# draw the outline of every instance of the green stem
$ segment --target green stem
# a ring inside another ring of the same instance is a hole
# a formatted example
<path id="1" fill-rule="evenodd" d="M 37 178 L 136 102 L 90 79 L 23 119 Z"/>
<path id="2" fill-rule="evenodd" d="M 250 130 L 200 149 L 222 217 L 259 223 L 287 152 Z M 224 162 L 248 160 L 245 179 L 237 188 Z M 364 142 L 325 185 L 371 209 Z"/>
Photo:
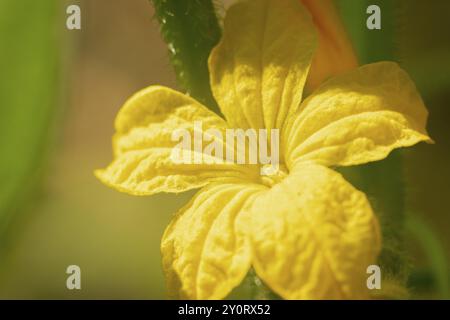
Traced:
<path id="1" fill-rule="evenodd" d="M 408 215 L 406 226 L 408 231 L 412 234 L 422 248 L 430 264 L 435 284 L 442 299 L 450 299 L 449 277 L 448 268 L 449 268 L 445 251 L 440 241 L 436 235 L 432 227 L 427 224 L 420 216 L 411 214 L 413 215 Z"/>
<path id="2" fill-rule="evenodd" d="M 218 108 L 216 103 L 212 95 L 209 83 L 209 75 L 207 62 L 210 52 L 220 39 L 221 31 L 216 15 L 214 6 L 211 0 L 182 1 L 178 0 L 151 0 L 155 9 L 155 15 L 160 24 L 161 33 L 168 46 L 172 65 L 175 70 L 179 84 L 190 95 L 201 102 L 209 108 L 217 112 Z"/>
<path id="3" fill-rule="evenodd" d="M 409 271 L 404 240 L 404 189 L 402 156 L 400 151 L 395 151 L 388 158 L 381 161 L 362 166 L 340 170 L 352 183 L 367 194 L 373 207 L 379 218 L 382 230 L 383 242 L 383 248 L 379 260 L 379 264 L 386 276 L 396 279 L 401 284 L 406 285 Z M 395 18 L 398 12 L 396 2 L 389 0 L 338 0 L 338 4 L 352 39 L 361 64 L 365 64 L 383 60 L 395 61 L 395 45 L 396 33 Z M 368 16 L 366 12 L 367 7 L 373 4 L 377 5 L 381 8 L 382 24 L 382 30 L 370 30 L 366 28 L 366 20 Z"/>

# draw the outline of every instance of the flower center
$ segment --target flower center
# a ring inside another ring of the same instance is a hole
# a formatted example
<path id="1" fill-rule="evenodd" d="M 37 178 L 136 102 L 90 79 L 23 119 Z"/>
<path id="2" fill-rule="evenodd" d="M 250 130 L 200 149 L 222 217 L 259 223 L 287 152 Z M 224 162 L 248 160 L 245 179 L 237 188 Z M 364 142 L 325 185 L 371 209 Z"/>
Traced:
<path id="1" fill-rule="evenodd" d="M 287 167 L 283 164 L 280 164 L 277 170 L 274 172 L 272 165 L 268 164 L 263 166 L 262 169 L 265 172 L 270 172 L 270 174 L 265 175 L 261 175 L 261 180 L 263 185 L 270 187 L 274 186 L 274 185 L 279 183 L 284 180 L 287 176 L 288 175 L 288 171 Z"/>

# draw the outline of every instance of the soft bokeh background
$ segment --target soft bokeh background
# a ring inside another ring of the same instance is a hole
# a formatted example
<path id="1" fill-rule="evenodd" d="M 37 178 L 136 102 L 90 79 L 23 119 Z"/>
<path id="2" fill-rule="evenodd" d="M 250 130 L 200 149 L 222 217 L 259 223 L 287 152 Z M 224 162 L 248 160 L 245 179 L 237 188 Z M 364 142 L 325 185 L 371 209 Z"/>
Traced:
<path id="1" fill-rule="evenodd" d="M 33 12 L 33 1 L 0 0 L 0 37 L 8 37 L 6 43 L 17 44 L 13 47 L 0 43 L 0 65 L 12 75 L 18 74 L 17 79 L 8 77 L 0 79 L 0 113 L 2 162 L 0 202 L 12 199 L 14 204 L 0 207 L 11 219 L 2 224 L 0 255 L 0 298 L 166 298 L 159 251 L 160 238 L 173 213 L 192 195 L 162 195 L 141 198 L 124 195 L 105 187 L 94 178 L 92 171 L 109 163 L 112 155 L 110 143 L 115 115 L 126 98 L 138 90 L 151 84 L 160 84 L 176 88 L 175 78 L 150 3 L 146 0 L 125 0 L 43 1 L 38 4 L 49 3 L 48 15 L 24 16 L 25 12 Z M 446 253 L 450 252 L 450 205 L 450 132 L 448 125 L 450 118 L 450 35 L 449 2 L 442 0 L 404 1 L 397 1 L 399 7 L 395 54 L 416 82 L 430 111 L 429 130 L 436 142 L 434 146 L 420 145 L 406 152 L 405 173 L 408 209 L 421 216 L 433 231 Z M 409 235 L 415 270 L 423 270 L 425 278 L 431 283 L 426 297 L 435 297 L 433 279 L 426 278 L 431 262 L 414 235 Z M 68 31 L 65 27 L 65 10 L 67 3 L 80 5 L 82 9 L 82 31 Z M 82 290 L 68 291 L 65 286 L 67 265 L 78 264 L 82 271 Z M 368 49 L 376 52 L 379 39 L 376 34 L 350 29 L 353 39 L 364 38 Z M 29 172 L 9 190 L 7 183 L 22 161 Z M 2 7 L 10 13 L 17 12 L 17 19 L 2 17 Z M 366 16 L 364 11 L 359 13 L 363 31 Z M 34 144 L 42 136 L 39 150 L 25 144 Z M 31 97 L 8 100 L 15 89 L 18 97 Z M 52 34 L 52 39 L 42 40 L 44 34 Z M 8 192 L 21 195 L 7 198 Z M 52 89 L 47 92 L 38 86 Z"/>

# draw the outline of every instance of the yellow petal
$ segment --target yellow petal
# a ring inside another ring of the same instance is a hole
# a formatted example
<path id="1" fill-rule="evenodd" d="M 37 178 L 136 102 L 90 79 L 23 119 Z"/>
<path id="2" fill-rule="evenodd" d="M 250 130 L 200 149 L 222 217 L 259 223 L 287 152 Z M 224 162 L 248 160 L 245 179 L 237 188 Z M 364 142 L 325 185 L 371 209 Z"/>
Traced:
<path id="1" fill-rule="evenodd" d="M 194 163 L 193 152 L 191 154 L 192 165 L 174 161 L 171 156 L 175 146 L 179 144 L 178 140 L 172 141 L 172 135 L 174 131 L 183 129 L 190 134 L 192 148 L 194 121 L 202 122 L 203 133 L 210 129 L 218 129 L 225 138 L 225 121 L 191 98 L 168 88 L 156 86 L 152 86 L 139 92 L 128 100 L 120 111 L 115 121 L 116 133 L 113 140 L 115 159 L 106 169 L 96 171 L 97 177 L 105 184 L 121 191 L 135 195 L 149 195 L 161 192 L 181 192 L 194 188 L 199 188 L 212 181 L 225 180 L 229 178 L 240 178 L 245 179 L 258 174 L 257 169 L 231 163 L 220 163 L 218 159 L 205 155 L 200 164 Z M 209 159 L 211 164 L 207 164 L 203 159 Z M 225 146 L 224 142 L 220 139 L 221 146 Z"/>
<path id="2" fill-rule="evenodd" d="M 380 249 L 380 237 L 378 223 L 364 194 L 358 191 L 347 182 L 337 172 L 319 165 L 304 163 L 294 169 L 284 181 L 274 186 L 271 190 L 261 194 L 255 200 L 251 209 L 252 215 L 252 244 L 254 251 L 254 267 L 257 273 L 271 289 L 285 299 L 351 299 L 367 297 L 366 278 L 366 268 L 375 262 Z"/>
<path id="3" fill-rule="evenodd" d="M 287 124 L 282 136 L 284 142 L 287 166 L 292 166 L 294 162 L 312 160 L 327 166 L 334 165 L 344 166 L 355 165 L 383 159 L 395 148 L 411 146 L 421 141 L 430 141 L 426 131 L 426 125 L 428 113 L 418 92 L 413 83 L 408 76 L 397 64 L 389 62 L 381 62 L 361 67 L 354 71 L 334 78 L 326 82 L 315 92 L 303 102 L 298 113 Z"/>
<path id="4" fill-rule="evenodd" d="M 257 193 L 265 188 L 257 185 L 221 184 L 219 185 L 211 185 L 200 191 L 187 206 L 178 212 L 176 216 L 164 233 L 161 246 L 164 270 L 166 277 L 169 294 L 173 297 L 185 299 L 221 299 L 227 296 L 233 288 L 239 284 L 248 272 L 251 261 L 251 250 L 248 239 L 245 235 L 248 224 L 245 217 L 241 212 Z"/>
<path id="5" fill-rule="evenodd" d="M 356 68 L 358 65 L 356 55 L 334 4 L 332 0 L 301 0 L 308 10 L 312 15 L 314 23 L 318 31 L 318 47 L 315 53 L 307 81 L 307 87 L 310 92 L 318 87 L 322 82 L 328 78 Z"/>
<path id="6" fill-rule="evenodd" d="M 277 128 L 281 127 L 288 113 L 296 110 L 301 100 L 303 89 L 316 43 L 315 29 L 309 14 L 298 0 L 262 0 L 238 2 L 229 9 L 225 18 L 223 38 L 210 55 L 209 63 L 212 91 L 224 115 L 232 127 L 241 128 Z"/>

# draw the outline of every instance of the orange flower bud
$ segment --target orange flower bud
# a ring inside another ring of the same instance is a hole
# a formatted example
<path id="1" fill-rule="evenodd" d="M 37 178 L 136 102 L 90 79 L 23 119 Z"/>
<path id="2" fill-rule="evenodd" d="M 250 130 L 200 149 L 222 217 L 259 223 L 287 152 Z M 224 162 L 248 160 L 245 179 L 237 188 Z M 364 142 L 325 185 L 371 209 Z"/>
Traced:
<path id="1" fill-rule="evenodd" d="M 314 57 L 307 83 L 307 87 L 308 91 L 312 91 L 326 79 L 352 69 L 358 66 L 358 62 L 354 50 L 335 6 L 332 0 L 300 0 L 309 11 L 317 28 L 319 40 L 317 51 Z"/>

